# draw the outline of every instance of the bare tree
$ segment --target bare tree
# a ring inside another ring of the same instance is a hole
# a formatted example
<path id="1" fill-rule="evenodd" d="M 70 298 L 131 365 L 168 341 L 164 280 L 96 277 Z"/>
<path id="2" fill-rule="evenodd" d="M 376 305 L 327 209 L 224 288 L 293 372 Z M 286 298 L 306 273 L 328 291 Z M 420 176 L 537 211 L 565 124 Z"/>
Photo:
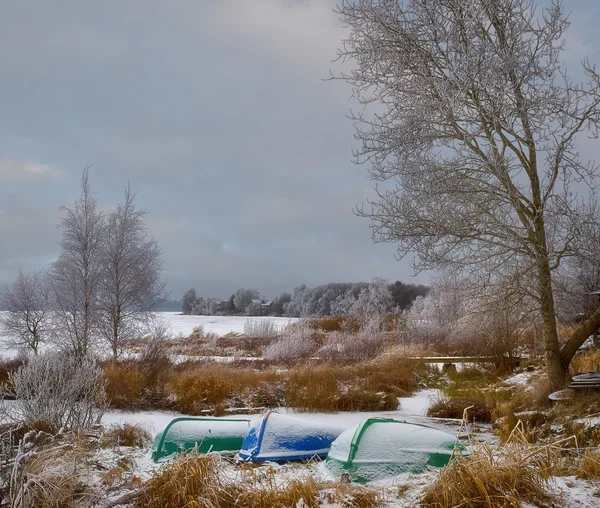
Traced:
<path id="1" fill-rule="evenodd" d="M 49 307 L 49 285 L 45 274 L 41 271 L 25 274 L 20 270 L 17 279 L 4 292 L 1 299 L 2 305 L 8 312 L 0 321 L 0 328 L 5 336 L 11 337 L 7 345 L 30 349 L 37 356 L 40 342 L 44 340 L 48 329 Z"/>
<path id="2" fill-rule="evenodd" d="M 128 341 L 140 335 L 153 319 L 155 310 L 166 301 L 165 283 L 161 282 L 162 260 L 162 252 L 155 238 L 148 238 L 146 225 L 144 219 L 147 211 L 137 209 L 135 202 L 136 195 L 128 186 L 125 191 L 123 203 L 117 205 L 115 210 L 108 215 L 103 241 L 101 245 L 101 260 L 102 270 L 100 279 L 98 304 L 101 317 L 101 333 L 110 346 L 115 359 L 122 353 L 123 347 Z"/>
<path id="3" fill-rule="evenodd" d="M 102 274 L 102 240 L 105 229 L 105 216 L 99 211 L 96 199 L 92 195 L 89 184 L 89 168 L 85 167 L 82 178 L 82 190 L 80 198 L 73 207 L 61 207 L 65 215 L 60 224 L 62 235 L 60 256 L 53 264 L 51 271 L 51 284 L 56 316 L 56 326 L 53 332 L 53 338 L 60 347 L 79 357 L 86 356 L 98 335 L 100 322 L 100 315 L 98 311 L 98 296 Z"/>
<path id="4" fill-rule="evenodd" d="M 531 0 L 355 0 L 342 2 L 339 12 L 351 31 L 339 54 L 356 65 L 350 73 L 340 76 L 352 85 L 356 99 L 365 106 L 377 102 L 376 111 L 354 115 L 362 148 L 356 155 L 357 162 L 369 162 L 371 178 L 392 183 L 377 189 L 378 198 L 357 212 L 372 219 L 374 241 L 397 241 L 400 257 L 416 251 L 414 265 L 417 270 L 449 266 L 463 269 L 487 284 L 505 271 L 535 274 L 534 296 L 539 306 L 542 321 L 548 372 L 553 389 L 564 386 L 572 356 L 600 321 L 598 308 L 562 347 L 558 338 L 552 276 L 565 257 L 573 254 L 574 239 L 571 223 L 580 204 L 572 183 L 594 184 L 596 166 L 579 159 L 577 136 L 588 129 L 596 136 L 600 110 L 600 82 L 594 68 L 584 61 L 585 83 L 573 84 L 562 62 L 563 36 L 569 25 L 559 2 L 554 2 L 538 16 Z"/>

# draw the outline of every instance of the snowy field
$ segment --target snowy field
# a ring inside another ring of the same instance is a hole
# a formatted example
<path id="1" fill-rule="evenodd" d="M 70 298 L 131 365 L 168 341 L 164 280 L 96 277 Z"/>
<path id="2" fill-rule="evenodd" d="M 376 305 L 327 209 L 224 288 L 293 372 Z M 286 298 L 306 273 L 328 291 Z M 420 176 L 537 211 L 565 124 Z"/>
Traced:
<path id="1" fill-rule="evenodd" d="M 170 325 L 173 336 L 189 336 L 197 326 L 202 326 L 205 332 L 211 332 L 221 336 L 231 333 L 243 333 L 245 324 L 248 319 L 257 320 L 266 320 L 274 322 L 275 326 L 280 329 L 290 323 L 297 321 L 297 318 L 277 317 L 253 317 L 249 318 L 245 316 L 200 316 L 184 315 L 174 312 L 162 312 L 157 314 L 162 320 Z"/>
<path id="2" fill-rule="evenodd" d="M 159 318 L 170 326 L 170 330 L 173 337 L 186 337 L 190 335 L 196 327 L 202 326 L 205 332 L 213 333 L 220 337 L 232 333 L 243 333 L 245 324 L 247 319 L 258 320 L 266 320 L 273 321 L 277 329 L 281 329 L 288 324 L 297 321 L 297 318 L 277 317 L 253 317 L 249 318 L 245 316 L 195 316 L 185 315 L 175 312 L 161 312 L 157 314 Z M 18 356 L 18 351 L 14 348 L 7 346 L 10 337 L 0 335 L 0 356 L 7 358 L 13 358 Z M 40 351 L 44 351 L 48 346 L 44 344 L 40 344 Z M 0 319 L 6 312 L 0 310 Z"/>
<path id="3" fill-rule="evenodd" d="M 365 412 L 313 413 L 299 412 L 284 408 L 279 408 L 275 411 L 284 414 L 288 414 L 344 428 L 357 424 L 367 418 L 374 417 L 385 417 L 408 421 L 414 423 L 427 423 L 442 430 L 450 431 L 458 429 L 459 423 L 449 421 L 445 423 L 437 422 L 424 416 L 429 405 L 438 395 L 438 390 L 423 390 L 410 397 L 399 398 L 400 407 L 397 411 Z M 164 428 L 173 418 L 189 416 L 175 412 L 163 411 L 108 411 L 103 416 L 102 423 L 106 425 L 127 423 L 134 424 L 144 424 L 151 429 L 153 437 Z M 243 417 L 253 421 L 260 418 L 261 414 L 250 414 L 232 413 L 225 418 Z"/>

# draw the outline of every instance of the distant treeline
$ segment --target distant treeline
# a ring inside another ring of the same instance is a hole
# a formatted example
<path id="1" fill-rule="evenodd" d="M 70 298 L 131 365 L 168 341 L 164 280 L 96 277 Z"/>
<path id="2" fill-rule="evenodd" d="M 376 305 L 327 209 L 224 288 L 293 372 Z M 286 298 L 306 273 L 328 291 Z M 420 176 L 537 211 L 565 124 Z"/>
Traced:
<path id="1" fill-rule="evenodd" d="M 285 292 L 271 300 L 264 299 L 256 289 L 238 289 L 228 300 L 198 297 L 194 288 L 187 290 L 180 302 L 173 300 L 169 302 L 171 311 L 175 304 L 179 302 L 179 308 L 184 314 L 199 315 L 220 315 L 285 316 L 291 317 L 344 314 L 352 303 L 373 295 L 373 288 L 377 288 L 378 299 L 384 302 L 392 310 L 406 310 L 417 297 L 426 295 L 429 288 L 423 285 L 409 284 L 398 281 L 391 283 L 378 278 L 370 283 L 363 282 L 351 283 L 328 283 L 311 288 L 304 285 L 295 288 L 292 294 Z"/>

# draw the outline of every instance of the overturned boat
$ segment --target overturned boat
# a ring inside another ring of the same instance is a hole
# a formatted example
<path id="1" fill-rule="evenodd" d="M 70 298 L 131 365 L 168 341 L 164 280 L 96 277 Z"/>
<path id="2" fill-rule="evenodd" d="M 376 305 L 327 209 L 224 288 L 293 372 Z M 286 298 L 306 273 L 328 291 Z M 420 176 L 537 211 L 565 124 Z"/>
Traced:
<path id="1" fill-rule="evenodd" d="M 333 441 L 339 436 L 344 429 L 302 418 L 292 417 L 272 412 L 268 412 L 252 425 L 247 434 L 238 456 L 241 460 L 255 462 L 300 460 L 326 456 Z"/>
<path id="2" fill-rule="evenodd" d="M 250 419 L 233 419 L 200 417 L 196 418 L 186 417 L 173 419 L 162 432 L 158 433 L 154 440 L 152 448 L 152 457 L 155 462 L 175 454 L 196 449 L 201 453 L 219 452 L 232 455 L 238 452 L 241 448 L 250 425 Z"/>
<path id="3" fill-rule="evenodd" d="M 347 473 L 352 481 L 364 483 L 369 481 L 382 479 L 404 473 L 422 473 L 432 467 L 442 467 L 448 463 L 453 456 L 467 454 L 465 446 L 457 442 L 455 437 L 445 432 L 423 425 L 385 418 L 369 418 L 358 425 L 346 430 L 333 442 L 326 460 L 327 467 L 334 475 L 339 476 Z"/>

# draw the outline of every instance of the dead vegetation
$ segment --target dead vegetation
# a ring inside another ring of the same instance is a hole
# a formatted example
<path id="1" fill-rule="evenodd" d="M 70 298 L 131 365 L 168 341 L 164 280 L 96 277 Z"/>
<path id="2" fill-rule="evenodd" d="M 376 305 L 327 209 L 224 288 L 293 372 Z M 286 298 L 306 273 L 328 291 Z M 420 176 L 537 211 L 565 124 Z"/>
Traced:
<path id="1" fill-rule="evenodd" d="M 600 372 L 600 349 L 591 349 L 576 355 L 572 359 L 570 366 L 570 370 L 572 374 L 588 373 L 593 372 Z"/>
<path id="2" fill-rule="evenodd" d="M 307 474 L 296 479 L 288 480 L 279 479 L 273 468 L 261 468 L 245 467 L 227 474 L 223 470 L 225 464 L 223 460 L 217 457 L 192 453 L 180 456 L 144 485 L 136 502 L 136 507 L 179 508 L 183 506 L 213 507 L 282 508 L 301 506 L 308 508 L 316 508 L 326 502 L 349 508 L 374 508 L 383 506 L 384 496 L 376 490 L 349 484 L 330 482 L 318 482 L 311 476 Z"/>
<path id="3" fill-rule="evenodd" d="M 152 436 L 149 426 L 143 423 L 129 424 L 131 423 L 125 423 L 121 425 L 113 424 L 103 434 L 101 442 L 102 447 L 135 447 L 143 449 L 151 444 Z"/>
<path id="4" fill-rule="evenodd" d="M 551 506 L 555 500 L 550 487 L 551 477 L 559 460 L 560 444 L 535 447 L 529 444 L 523 434 L 521 426 L 516 426 L 503 448 L 495 449 L 487 444 L 480 446 L 470 457 L 458 457 L 441 470 L 437 479 L 426 491 L 422 499 L 422 506 L 426 507 L 447 508 L 459 506 L 467 506 L 473 508 L 487 508 L 492 506 L 502 508 L 521 508 L 524 502 L 531 503 L 537 506 Z"/>
<path id="5" fill-rule="evenodd" d="M 106 390 L 111 407 L 124 409 L 137 408 L 173 409 L 188 414 L 222 413 L 226 408 L 258 408 L 286 406 L 315 411 L 364 410 L 392 410 L 398 407 L 397 397 L 408 395 L 418 388 L 416 372 L 417 364 L 398 355 L 390 355 L 355 364 L 321 363 L 308 362 L 282 370 L 268 364 L 264 365 L 257 362 L 247 362 L 234 364 L 214 362 L 186 362 L 176 365 L 167 360 L 155 376 L 150 376 L 144 362 L 134 360 L 107 363 L 103 369 L 107 382 Z"/>

